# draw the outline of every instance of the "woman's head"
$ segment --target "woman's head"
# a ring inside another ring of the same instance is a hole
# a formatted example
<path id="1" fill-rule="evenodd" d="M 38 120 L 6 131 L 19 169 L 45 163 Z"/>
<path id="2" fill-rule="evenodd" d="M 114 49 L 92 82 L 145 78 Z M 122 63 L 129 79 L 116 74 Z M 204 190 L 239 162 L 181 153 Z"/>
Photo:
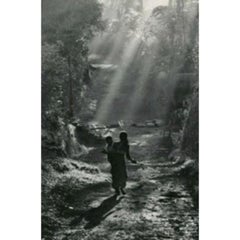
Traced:
<path id="1" fill-rule="evenodd" d="M 121 132 L 119 136 L 120 140 L 123 142 L 127 142 L 128 140 L 128 136 L 126 132 Z"/>

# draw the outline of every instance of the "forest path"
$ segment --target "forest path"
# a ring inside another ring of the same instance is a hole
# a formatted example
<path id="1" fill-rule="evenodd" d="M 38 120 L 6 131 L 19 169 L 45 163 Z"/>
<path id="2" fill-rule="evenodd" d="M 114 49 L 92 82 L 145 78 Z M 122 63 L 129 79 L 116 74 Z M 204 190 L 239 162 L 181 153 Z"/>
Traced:
<path id="1" fill-rule="evenodd" d="M 147 240 L 156 239 L 198 239 L 198 213 L 194 206 L 193 201 L 183 181 L 174 174 L 175 164 L 169 161 L 163 153 L 161 158 L 161 153 L 164 149 L 160 149 L 159 132 L 155 129 L 128 129 L 130 143 L 132 156 L 138 161 L 138 165 L 127 162 L 128 178 L 127 189 L 126 187 L 127 194 L 116 197 L 111 189 L 110 182 L 99 184 L 89 189 L 84 202 L 88 206 L 86 210 L 78 201 L 77 197 L 71 204 L 71 211 L 69 215 L 63 216 L 66 220 L 64 229 L 56 234 L 57 239 L 67 240 L 78 239 L 95 240 L 93 239 L 105 240 L 110 239 L 114 240 L 131 239 Z M 85 161 L 99 167 L 103 173 L 109 173 L 109 165 L 104 155 L 99 157 L 99 149 L 91 152 Z"/>

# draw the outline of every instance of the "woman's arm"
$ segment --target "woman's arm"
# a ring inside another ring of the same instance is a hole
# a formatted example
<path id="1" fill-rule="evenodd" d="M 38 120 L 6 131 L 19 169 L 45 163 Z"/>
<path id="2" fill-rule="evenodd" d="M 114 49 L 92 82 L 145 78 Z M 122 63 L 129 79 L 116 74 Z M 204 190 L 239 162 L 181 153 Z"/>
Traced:
<path id="1" fill-rule="evenodd" d="M 129 145 L 127 145 L 126 152 L 126 158 L 132 162 L 132 163 L 136 163 L 136 162 L 130 155 L 129 147 L 130 149 Z"/>

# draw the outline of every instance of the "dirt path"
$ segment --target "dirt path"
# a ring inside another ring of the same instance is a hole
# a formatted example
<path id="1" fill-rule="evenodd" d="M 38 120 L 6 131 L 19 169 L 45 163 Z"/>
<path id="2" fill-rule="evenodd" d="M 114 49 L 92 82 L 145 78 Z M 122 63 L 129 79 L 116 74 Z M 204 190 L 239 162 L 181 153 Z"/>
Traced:
<path id="1" fill-rule="evenodd" d="M 55 239 L 70 240 L 78 239 L 95 240 L 105 240 L 109 239 L 113 240 L 122 239 L 142 240 L 161 239 L 184 239 L 189 240 L 194 239 L 198 239 L 198 212 L 194 207 L 192 199 L 188 191 L 183 183 L 178 177 L 174 175 L 174 163 L 168 162 L 167 158 L 162 155 L 159 163 L 159 133 L 154 130 L 130 130 L 130 138 L 132 154 L 139 163 L 136 165 L 127 163 L 128 173 L 127 195 L 116 197 L 110 187 L 110 182 L 98 184 L 89 189 L 83 204 L 88 205 L 87 209 L 80 205 L 77 196 L 71 203 L 68 213 L 64 213 L 61 217 L 64 221 L 64 227 L 55 235 Z M 85 160 L 99 167 L 102 172 L 109 173 L 109 165 L 102 155 L 100 160 L 93 151 Z"/>

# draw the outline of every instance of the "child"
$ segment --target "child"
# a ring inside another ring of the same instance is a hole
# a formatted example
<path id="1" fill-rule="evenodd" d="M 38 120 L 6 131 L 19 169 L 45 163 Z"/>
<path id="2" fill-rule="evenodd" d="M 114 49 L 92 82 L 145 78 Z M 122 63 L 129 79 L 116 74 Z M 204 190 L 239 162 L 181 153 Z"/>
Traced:
<path id="1" fill-rule="evenodd" d="M 113 138 L 110 136 L 109 136 L 105 138 L 106 144 L 105 148 L 103 149 L 102 153 L 107 154 L 108 160 L 112 165 L 112 154 L 111 154 L 113 150 L 113 147 L 114 143 Z"/>

